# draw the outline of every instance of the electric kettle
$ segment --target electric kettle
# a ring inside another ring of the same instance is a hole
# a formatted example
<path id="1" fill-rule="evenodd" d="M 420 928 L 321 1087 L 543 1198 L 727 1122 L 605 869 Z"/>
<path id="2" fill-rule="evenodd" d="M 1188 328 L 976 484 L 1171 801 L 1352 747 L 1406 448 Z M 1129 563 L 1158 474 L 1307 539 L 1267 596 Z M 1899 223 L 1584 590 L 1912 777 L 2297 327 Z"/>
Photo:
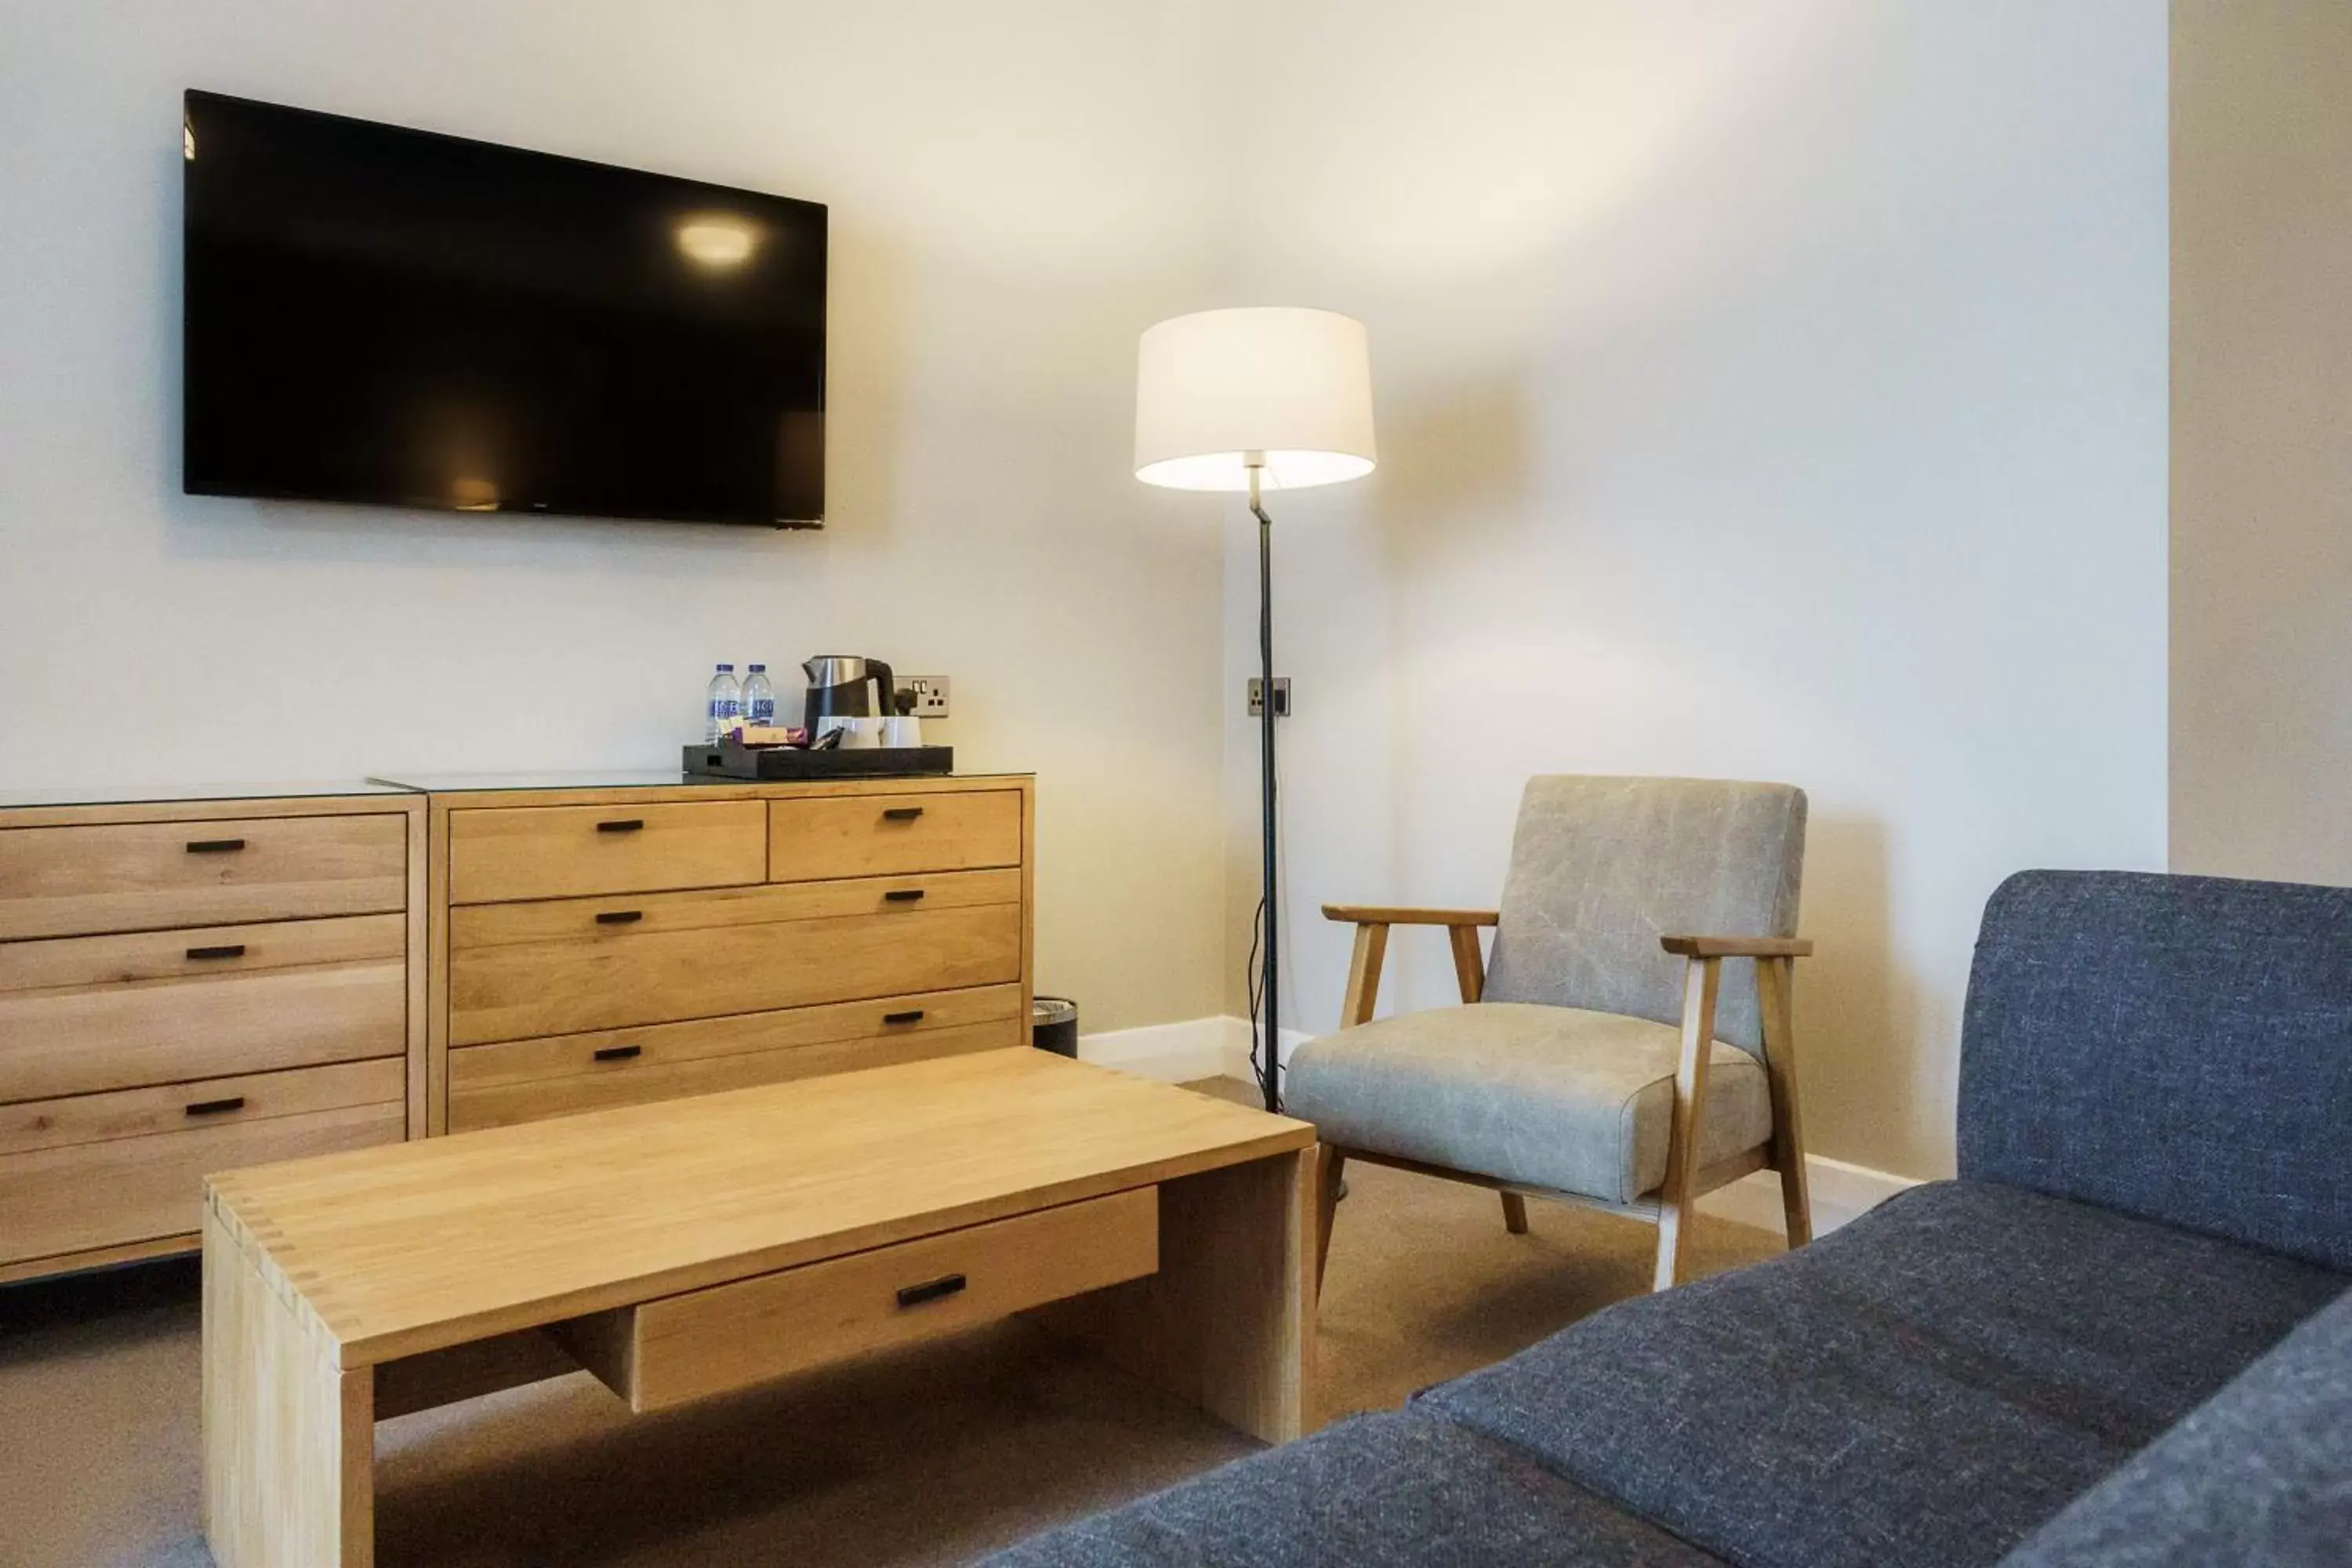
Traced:
<path id="1" fill-rule="evenodd" d="M 882 660 L 858 656 L 816 656 L 802 665 L 809 682 L 804 707 L 804 725 L 814 739 L 824 720 L 840 717 L 885 717 L 893 712 L 894 680 L 890 666 Z"/>

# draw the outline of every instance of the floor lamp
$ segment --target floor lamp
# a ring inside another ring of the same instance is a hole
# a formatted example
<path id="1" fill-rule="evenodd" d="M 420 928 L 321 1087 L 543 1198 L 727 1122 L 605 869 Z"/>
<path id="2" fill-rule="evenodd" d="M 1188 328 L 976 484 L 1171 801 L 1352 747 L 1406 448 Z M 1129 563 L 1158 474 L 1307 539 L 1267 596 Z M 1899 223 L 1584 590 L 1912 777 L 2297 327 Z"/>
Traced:
<path id="1" fill-rule="evenodd" d="M 1262 1014 L 1252 1058 L 1267 1110 L 1279 1109 L 1276 724 L 1271 590 L 1271 522 L 1262 493 L 1355 479 L 1373 469 L 1375 455 L 1366 333 L 1360 322 L 1328 311 L 1292 308 L 1246 308 L 1202 312 L 1164 321 L 1143 333 L 1139 346 L 1136 419 L 1135 474 L 1144 482 L 1175 489 L 1245 494 L 1259 528 L 1263 900 Z"/>

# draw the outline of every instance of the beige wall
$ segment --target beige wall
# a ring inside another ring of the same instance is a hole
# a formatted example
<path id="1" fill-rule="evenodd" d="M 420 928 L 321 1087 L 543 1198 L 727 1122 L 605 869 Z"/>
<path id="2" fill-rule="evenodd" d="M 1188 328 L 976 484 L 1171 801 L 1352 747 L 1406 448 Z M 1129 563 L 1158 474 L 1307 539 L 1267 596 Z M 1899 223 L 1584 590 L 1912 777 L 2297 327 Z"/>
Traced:
<path id="1" fill-rule="evenodd" d="M 2178 0 L 2173 8 L 2171 859 L 2177 870 L 2352 884 L 2352 6 L 2342 0 Z"/>
<path id="2" fill-rule="evenodd" d="M 1484 905 L 1498 892 L 1517 791 L 1532 772 L 1661 773 L 1793 780 L 1812 794 L 1803 927 L 1822 946 L 1799 984 L 1809 1129 L 1816 1152 L 1917 1176 L 1950 1170 L 1958 1016 L 1981 902 L 2001 877 L 2026 865 L 2161 867 L 2165 847 L 2165 12 L 2140 0 L 1777 0 L 1771 5 L 1358 1 L 1286 7 L 1263 40 L 1239 299 L 1310 302 L 1359 313 L 1371 330 L 1383 466 L 1364 483 L 1276 498 L 1279 662 L 1298 682 L 1286 742 L 1288 1025 L 1318 1033 L 1333 1026 L 1347 957 L 1344 933 L 1313 917 L 1322 900 Z M 1255 739 L 1228 701 L 1229 942 L 1242 953 L 1255 887 Z M 1225 569 L 1229 690 L 1254 664 L 1255 542 L 1236 528 Z M 1441 943 L 1400 932 L 1398 1003 L 1434 1004 L 1451 990 Z"/>
<path id="3" fill-rule="evenodd" d="M 1216 522 L 1129 475 L 1133 342 L 1153 319 L 1205 304 L 1226 159 L 1202 94 L 1220 41 L 1175 8 L 1060 0 L 849 5 L 806 0 L 109 0 L 101 5 L 0 3 L 0 784 L 349 776 L 369 771 L 661 765 L 699 725 L 699 690 L 715 658 L 791 664 L 815 651 L 866 651 L 955 679 L 956 715 L 942 730 L 967 766 L 1034 769 L 1041 776 L 1040 984 L 1080 998 L 1089 1029 L 1216 1013 L 1223 982 Z M 833 206 L 831 527 L 825 534 L 492 518 L 184 498 L 177 475 L 179 95 L 193 85 L 823 200 Z"/>

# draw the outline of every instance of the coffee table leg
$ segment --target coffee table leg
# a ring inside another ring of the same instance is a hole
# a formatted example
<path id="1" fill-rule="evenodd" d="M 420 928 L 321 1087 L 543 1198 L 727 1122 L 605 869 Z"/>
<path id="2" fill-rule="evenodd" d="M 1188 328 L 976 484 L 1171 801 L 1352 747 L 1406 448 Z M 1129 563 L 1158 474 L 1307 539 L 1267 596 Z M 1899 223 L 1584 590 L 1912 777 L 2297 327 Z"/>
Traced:
<path id="1" fill-rule="evenodd" d="M 1308 1149 L 1166 1182 L 1160 1188 L 1160 1269 L 1154 1275 L 1041 1309 L 1030 1315 L 1054 1333 L 1083 1342 L 1122 1367 L 1268 1442 L 1291 1441 L 1306 1430 L 1310 1399 L 1315 1150 Z"/>
<path id="2" fill-rule="evenodd" d="M 208 1207 L 205 1222 L 203 1271 L 203 1372 L 204 1529 L 220 1568 L 372 1568 L 373 1368 L 341 1369 L 334 1342 L 308 1314 L 275 1290 L 252 1255 L 237 1239 L 234 1220 Z"/>

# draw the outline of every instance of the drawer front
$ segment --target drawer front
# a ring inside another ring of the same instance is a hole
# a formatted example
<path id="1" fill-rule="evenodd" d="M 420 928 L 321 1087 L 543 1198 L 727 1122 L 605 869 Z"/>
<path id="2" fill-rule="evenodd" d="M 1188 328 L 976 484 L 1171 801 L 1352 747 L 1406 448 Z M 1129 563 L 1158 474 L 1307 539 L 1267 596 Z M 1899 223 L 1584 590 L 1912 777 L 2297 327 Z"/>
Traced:
<path id="1" fill-rule="evenodd" d="M 449 816 L 449 899 L 454 903 L 479 903 L 758 883 L 765 874 L 767 834 L 764 808 L 759 800 L 701 803 L 460 809 Z"/>
<path id="2" fill-rule="evenodd" d="M 405 907 L 406 817 L 376 816 L 264 818 L 0 829 L 0 940 L 397 910 Z"/>
<path id="3" fill-rule="evenodd" d="M 793 900 L 748 900 L 724 907 L 737 918 L 729 923 L 709 923 L 710 903 L 703 894 L 643 900 L 620 908 L 573 900 L 560 908 L 518 906 L 515 919 L 458 936 L 466 929 L 453 919 L 448 988 L 450 1042 L 459 1046 L 1013 983 L 1021 979 L 1023 925 L 1020 903 L 968 901 L 1017 889 L 1008 873 L 976 874 L 852 885 L 831 903 L 858 911 L 793 917 Z"/>
<path id="4" fill-rule="evenodd" d="M 448 1130 L 466 1131 L 642 1103 L 701 1095 L 970 1052 L 1010 1047 L 1021 1043 L 1017 1024 L 1007 1021 L 825 1042 L 784 1049 L 752 1051 L 667 1061 L 631 1058 L 599 1063 L 593 1071 L 513 1082 L 462 1086 L 453 1081 L 448 1099 Z M 470 1047 L 473 1051 L 496 1051 L 500 1046 Z M 457 1058 L 468 1052 L 452 1052 L 454 1076 Z"/>
<path id="5" fill-rule="evenodd" d="M 467 1047 L 450 1053 L 449 1067 L 452 1092 L 495 1089 L 530 1081 L 590 1074 L 602 1076 L 718 1058 L 803 1048 L 835 1043 L 901 1038 L 993 1024 L 1016 1025 L 1021 1012 L 1021 988 L 1009 984 L 794 1009 Z"/>
<path id="6" fill-rule="evenodd" d="M 405 1065 L 400 1058 L 381 1058 L 315 1068 L 0 1105 L 0 1156 L 167 1133 L 187 1132 L 352 1106 L 404 1103 Z"/>
<path id="7" fill-rule="evenodd" d="M 1159 1268 L 1157 1188 L 1139 1188 L 595 1315 L 565 1326 L 565 1341 L 585 1365 L 641 1412 L 679 1404 L 854 1355 L 950 1333 L 1055 1300 L 1150 1275 Z"/>
<path id="8" fill-rule="evenodd" d="M 200 1226 L 204 1177 L 212 1172 L 400 1141 L 404 1133 L 404 1110 L 398 1102 L 383 1102 L 67 1146 L 0 1156 L 0 1264 L 196 1232 Z"/>
<path id="9" fill-rule="evenodd" d="M 405 952 L 405 920 L 399 913 L 310 921 L 285 921 L 251 925 L 194 928 L 108 936 L 57 938 L 0 944 L 0 993 L 239 973 L 306 965 L 401 958 Z"/>
<path id="10" fill-rule="evenodd" d="M 786 885 L 479 906 L 451 910 L 448 937 L 453 952 L 508 944 L 575 941 L 602 936 L 688 932 L 778 922 L 1020 903 L 1021 875 L 1008 870 Z"/>
<path id="11" fill-rule="evenodd" d="M 404 963 L 391 959 L 197 977 L 68 987 L 0 994 L 0 1102 L 48 1098 L 402 1054 L 405 1048 L 406 977 Z"/>
<path id="12" fill-rule="evenodd" d="M 775 881 L 797 881 L 1015 866 L 1022 860 L 1022 812 L 1018 791 L 785 799 L 770 802 L 768 878 Z"/>

